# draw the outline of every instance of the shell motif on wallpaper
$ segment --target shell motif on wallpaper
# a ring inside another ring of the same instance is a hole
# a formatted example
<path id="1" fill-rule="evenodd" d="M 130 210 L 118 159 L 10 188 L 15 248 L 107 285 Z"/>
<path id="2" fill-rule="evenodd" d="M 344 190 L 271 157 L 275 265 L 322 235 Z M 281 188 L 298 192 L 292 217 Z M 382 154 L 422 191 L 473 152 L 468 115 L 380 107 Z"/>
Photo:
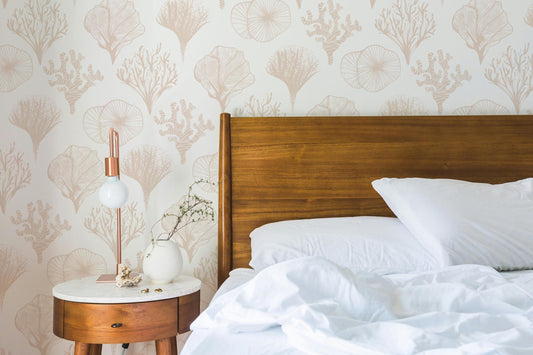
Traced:
<path id="1" fill-rule="evenodd" d="M 0 46 L 0 92 L 9 92 L 14 90 L 21 85 L 31 77 L 33 73 L 33 64 L 30 55 L 26 52 L 10 45 Z"/>
<path id="2" fill-rule="evenodd" d="M 231 12 L 231 21 L 234 29 L 238 35 L 246 39 L 252 39 L 261 42 L 266 42 L 271 41 L 289 28 L 291 21 L 291 15 L 289 6 L 283 0 L 254 0 L 252 1 L 239 3 L 234 6 Z"/>
<path id="3" fill-rule="evenodd" d="M 356 89 L 361 88 L 370 92 L 376 92 L 382 90 L 400 77 L 401 69 L 400 59 L 396 53 L 378 45 L 370 45 L 361 51 L 349 53 L 344 56 L 341 62 L 341 75 L 348 84 Z"/>
<path id="4" fill-rule="evenodd" d="M 359 111 L 355 107 L 354 102 L 346 98 L 329 95 L 325 98 L 318 104 L 308 111 L 307 115 L 312 116 L 349 116 L 360 115 Z"/>
<path id="5" fill-rule="evenodd" d="M 63 282 L 95 275 L 98 275 L 106 272 L 106 263 L 103 257 L 84 248 L 78 248 L 67 254 L 55 256 L 50 259 L 47 265 L 47 273 L 48 279 L 53 286 Z"/>
<path id="6" fill-rule="evenodd" d="M 218 153 L 202 156 L 196 159 L 193 165 L 192 172 L 195 181 L 204 180 L 208 183 L 200 183 L 199 186 L 203 191 L 215 193 L 218 191 Z"/>
<path id="7" fill-rule="evenodd" d="M 470 106 L 465 106 L 455 109 L 452 114 L 457 115 L 506 115 L 510 114 L 509 110 L 505 107 L 498 104 L 491 100 L 484 99 L 478 101 Z"/>
<path id="8" fill-rule="evenodd" d="M 109 140 L 109 128 L 115 128 L 120 136 L 120 144 L 125 144 L 140 134 L 143 127 L 143 119 L 142 114 L 139 108 L 124 101 L 119 99 L 110 101 L 103 106 L 97 106 L 89 108 L 85 113 L 83 119 L 83 128 L 87 135 L 96 143 L 107 143 Z"/>

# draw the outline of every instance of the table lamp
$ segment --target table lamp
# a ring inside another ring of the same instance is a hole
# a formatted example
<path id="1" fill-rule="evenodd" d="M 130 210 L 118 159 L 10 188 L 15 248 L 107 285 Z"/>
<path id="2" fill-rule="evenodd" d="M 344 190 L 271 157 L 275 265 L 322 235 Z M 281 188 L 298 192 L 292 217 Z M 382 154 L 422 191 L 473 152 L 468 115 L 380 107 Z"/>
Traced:
<path id="1" fill-rule="evenodd" d="M 112 128 L 110 128 L 109 135 L 109 140 L 110 156 L 105 159 L 105 175 L 108 177 L 106 181 L 99 190 L 99 198 L 101 203 L 108 208 L 116 209 L 117 221 L 117 238 L 116 242 L 117 252 L 117 261 L 115 274 L 102 274 L 97 280 L 97 282 L 114 282 L 119 271 L 119 264 L 121 264 L 121 208 L 127 200 L 128 196 L 128 191 L 126 185 L 120 181 L 119 164 L 119 134 Z"/>

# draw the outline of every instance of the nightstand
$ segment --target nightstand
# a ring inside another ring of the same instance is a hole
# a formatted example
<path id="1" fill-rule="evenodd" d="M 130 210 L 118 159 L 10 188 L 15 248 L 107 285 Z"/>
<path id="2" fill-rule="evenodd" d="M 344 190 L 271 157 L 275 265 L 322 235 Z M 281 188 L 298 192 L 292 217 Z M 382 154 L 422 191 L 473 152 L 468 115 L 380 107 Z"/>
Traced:
<path id="1" fill-rule="evenodd" d="M 177 355 L 177 334 L 187 332 L 192 321 L 198 316 L 200 309 L 200 280 L 187 276 L 180 276 L 171 284 L 153 284 L 144 280 L 136 287 L 117 288 L 114 283 L 96 283 L 96 276 L 70 281 L 56 285 L 53 289 L 54 302 L 53 317 L 53 331 L 56 336 L 75 342 L 74 355 L 100 355 L 103 343 L 135 343 L 155 340 L 157 355 Z M 149 288 L 148 292 L 141 291 Z"/>

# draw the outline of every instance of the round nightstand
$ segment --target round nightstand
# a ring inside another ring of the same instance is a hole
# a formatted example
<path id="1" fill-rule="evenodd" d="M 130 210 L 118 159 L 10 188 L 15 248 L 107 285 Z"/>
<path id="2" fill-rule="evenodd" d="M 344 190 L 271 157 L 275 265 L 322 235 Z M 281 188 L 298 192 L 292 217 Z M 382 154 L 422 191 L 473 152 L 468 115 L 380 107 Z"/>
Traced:
<path id="1" fill-rule="evenodd" d="M 103 343 L 131 343 L 155 340 L 157 355 L 177 355 L 176 335 L 189 331 L 190 323 L 198 316 L 200 308 L 200 280 L 189 276 L 180 276 L 171 284 L 153 284 L 144 280 L 136 287 L 117 288 L 114 283 L 96 283 L 96 276 L 70 281 L 56 285 L 53 289 L 54 302 L 53 333 L 59 337 L 69 340 L 75 341 L 74 355 L 100 355 Z"/>

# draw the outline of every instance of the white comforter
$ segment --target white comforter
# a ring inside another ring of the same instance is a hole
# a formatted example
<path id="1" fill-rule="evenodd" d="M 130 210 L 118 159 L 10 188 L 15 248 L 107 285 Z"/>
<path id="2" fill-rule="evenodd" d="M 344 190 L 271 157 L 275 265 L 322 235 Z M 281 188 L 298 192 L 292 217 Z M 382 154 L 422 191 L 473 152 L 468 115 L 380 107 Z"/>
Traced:
<path id="1" fill-rule="evenodd" d="M 277 264 L 263 270 L 248 282 L 216 298 L 191 326 L 193 330 L 213 328 L 231 332 L 258 332 L 280 327 L 295 350 L 311 354 L 533 354 L 533 275 L 529 273 L 518 274 L 511 283 L 493 269 L 477 265 L 463 265 L 432 272 L 383 276 L 367 273 L 353 273 L 324 259 L 316 257 L 307 257 Z"/>

